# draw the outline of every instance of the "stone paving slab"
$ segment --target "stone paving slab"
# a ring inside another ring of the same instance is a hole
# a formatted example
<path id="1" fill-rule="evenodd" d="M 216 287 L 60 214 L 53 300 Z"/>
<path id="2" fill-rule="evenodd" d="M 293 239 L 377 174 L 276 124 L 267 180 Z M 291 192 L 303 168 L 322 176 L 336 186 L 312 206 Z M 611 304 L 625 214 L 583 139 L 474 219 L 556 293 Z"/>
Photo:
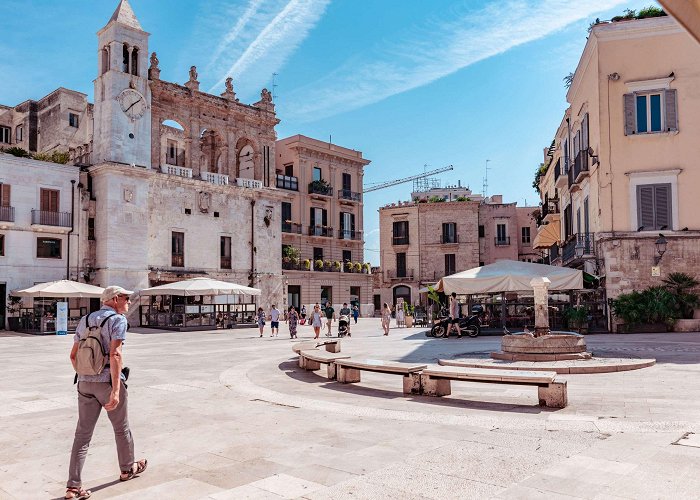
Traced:
<path id="1" fill-rule="evenodd" d="M 130 419 L 138 456 L 150 459 L 147 473 L 135 480 L 120 484 L 111 427 L 104 414 L 97 425 L 84 472 L 85 486 L 94 491 L 93 498 L 256 498 L 358 499 L 475 498 L 700 498 L 700 448 L 678 444 L 685 436 L 692 445 L 700 431 L 700 334 L 594 335 L 586 337 L 591 350 L 622 356 L 655 358 L 658 364 L 645 370 L 587 375 L 564 374 L 568 383 L 570 406 L 562 410 L 540 409 L 531 389 L 464 382 L 455 387 L 452 396 L 439 399 L 403 395 L 393 376 L 367 372 L 361 383 L 346 387 L 318 374 L 297 369 L 289 338 L 259 338 L 255 329 L 220 332 L 131 332 L 124 347 L 125 362 L 133 369 L 129 387 Z M 76 399 L 68 357 L 71 338 L 0 335 L 0 363 L 7 368 L 0 379 L 0 498 L 55 498 L 63 495 L 68 458 L 76 416 Z M 422 329 L 394 329 L 384 338 L 378 319 L 360 319 L 351 339 L 343 339 L 343 352 L 353 357 L 432 365 L 439 359 L 480 356 L 501 345 L 498 337 L 450 340 L 426 338 Z M 300 327 L 301 340 L 310 340 L 313 330 Z"/>

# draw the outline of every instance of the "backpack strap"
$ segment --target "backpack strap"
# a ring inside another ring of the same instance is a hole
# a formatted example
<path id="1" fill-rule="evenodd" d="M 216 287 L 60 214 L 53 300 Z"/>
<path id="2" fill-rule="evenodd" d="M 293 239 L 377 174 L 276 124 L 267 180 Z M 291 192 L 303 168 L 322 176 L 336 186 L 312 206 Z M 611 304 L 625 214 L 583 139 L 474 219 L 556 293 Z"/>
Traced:
<path id="1" fill-rule="evenodd" d="M 111 318 L 118 315 L 117 313 L 107 316 L 102 322 L 101 321 L 100 328 L 103 328 L 106 322 Z"/>

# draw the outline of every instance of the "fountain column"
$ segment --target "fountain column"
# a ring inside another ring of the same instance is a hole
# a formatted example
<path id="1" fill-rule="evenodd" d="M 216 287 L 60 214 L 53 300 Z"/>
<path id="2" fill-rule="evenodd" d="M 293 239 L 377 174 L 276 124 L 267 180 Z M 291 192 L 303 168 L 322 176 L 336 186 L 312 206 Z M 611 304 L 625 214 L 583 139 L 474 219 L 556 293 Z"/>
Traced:
<path id="1" fill-rule="evenodd" d="M 536 277 L 531 280 L 530 284 L 533 288 L 534 292 L 535 316 L 535 322 L 534 337 L 540 337 L 550 334 L 548 299 L 548 288 L 552 281 L 545 277 Z"/>

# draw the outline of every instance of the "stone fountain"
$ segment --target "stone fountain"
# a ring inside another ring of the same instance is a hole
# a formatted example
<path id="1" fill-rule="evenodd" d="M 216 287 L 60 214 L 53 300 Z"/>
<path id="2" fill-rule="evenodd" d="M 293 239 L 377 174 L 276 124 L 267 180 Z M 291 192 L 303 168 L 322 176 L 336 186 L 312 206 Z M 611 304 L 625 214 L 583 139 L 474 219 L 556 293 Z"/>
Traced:
<path id="1" fill-rule="evenodd" d="M 534 332 L 523 332 L 505 335 L 502 339 L 501 351 L 491 353 L 491 358 L 500 360 L 517 361 L 553 361 L 591 359 L 591 353 L 587 351 L 585 338 L 581 335 L 573 332 L 555 331 L 550 331 L 549 322 L 548 291 L 550 280 L 545 277 L 532 278 L 530 283 L 534 291 L 535 313 L 535 327 Z"/>

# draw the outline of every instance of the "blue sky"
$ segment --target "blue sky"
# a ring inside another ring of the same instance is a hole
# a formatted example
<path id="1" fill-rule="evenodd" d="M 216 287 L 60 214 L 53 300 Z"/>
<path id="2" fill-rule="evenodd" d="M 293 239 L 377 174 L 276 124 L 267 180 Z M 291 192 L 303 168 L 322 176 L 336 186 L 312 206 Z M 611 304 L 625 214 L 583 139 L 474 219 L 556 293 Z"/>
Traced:
<path id="1" fill-rule="evenodd" d="M 657 3 L 650 0 L 431 0 L 129 0 L 144 29 L 151 33 L 149 50 L 158 52 L 162 79 L 185 83 L 190 65 L 197 65 L 202 90 L 221 94 L 225 77 L 231 75 L 242 103 L 258 101 L 261 87 L 271 87 L 272 73 L 277 73 L 275 89 L 280 138 L 299 133 L 359 150 L 372 162 L 365 171 L 365 184 L 400 178 L 450 164 L 456 169 L 441 175 L 442 185 L 462 183 L 481 193 L 486 159 L 490 160 L 488 194 L 504 194 L 504 200 L 536 205 L 537 197 L 531 186 L 534 170 L 542 159 L 542 148 L 548 145 L 566 107 L 563 77 L 574 70 L 586 41 L 586 28 L 595 18 L 608 19 L 627 8 L 636 9 Z M 84 92 L 92 99 L 92 81 L 96 75 L 96 31 L 106 24 L 119 0 L 3 0 L 0 6 L 0 103 L 9 105 L 41 97 L 60 86 Z M 379 264 L 378 207 L 388 202 L 409 199 L 411 183 L 366 194 L 365 201 L 366 260 Z"/>

